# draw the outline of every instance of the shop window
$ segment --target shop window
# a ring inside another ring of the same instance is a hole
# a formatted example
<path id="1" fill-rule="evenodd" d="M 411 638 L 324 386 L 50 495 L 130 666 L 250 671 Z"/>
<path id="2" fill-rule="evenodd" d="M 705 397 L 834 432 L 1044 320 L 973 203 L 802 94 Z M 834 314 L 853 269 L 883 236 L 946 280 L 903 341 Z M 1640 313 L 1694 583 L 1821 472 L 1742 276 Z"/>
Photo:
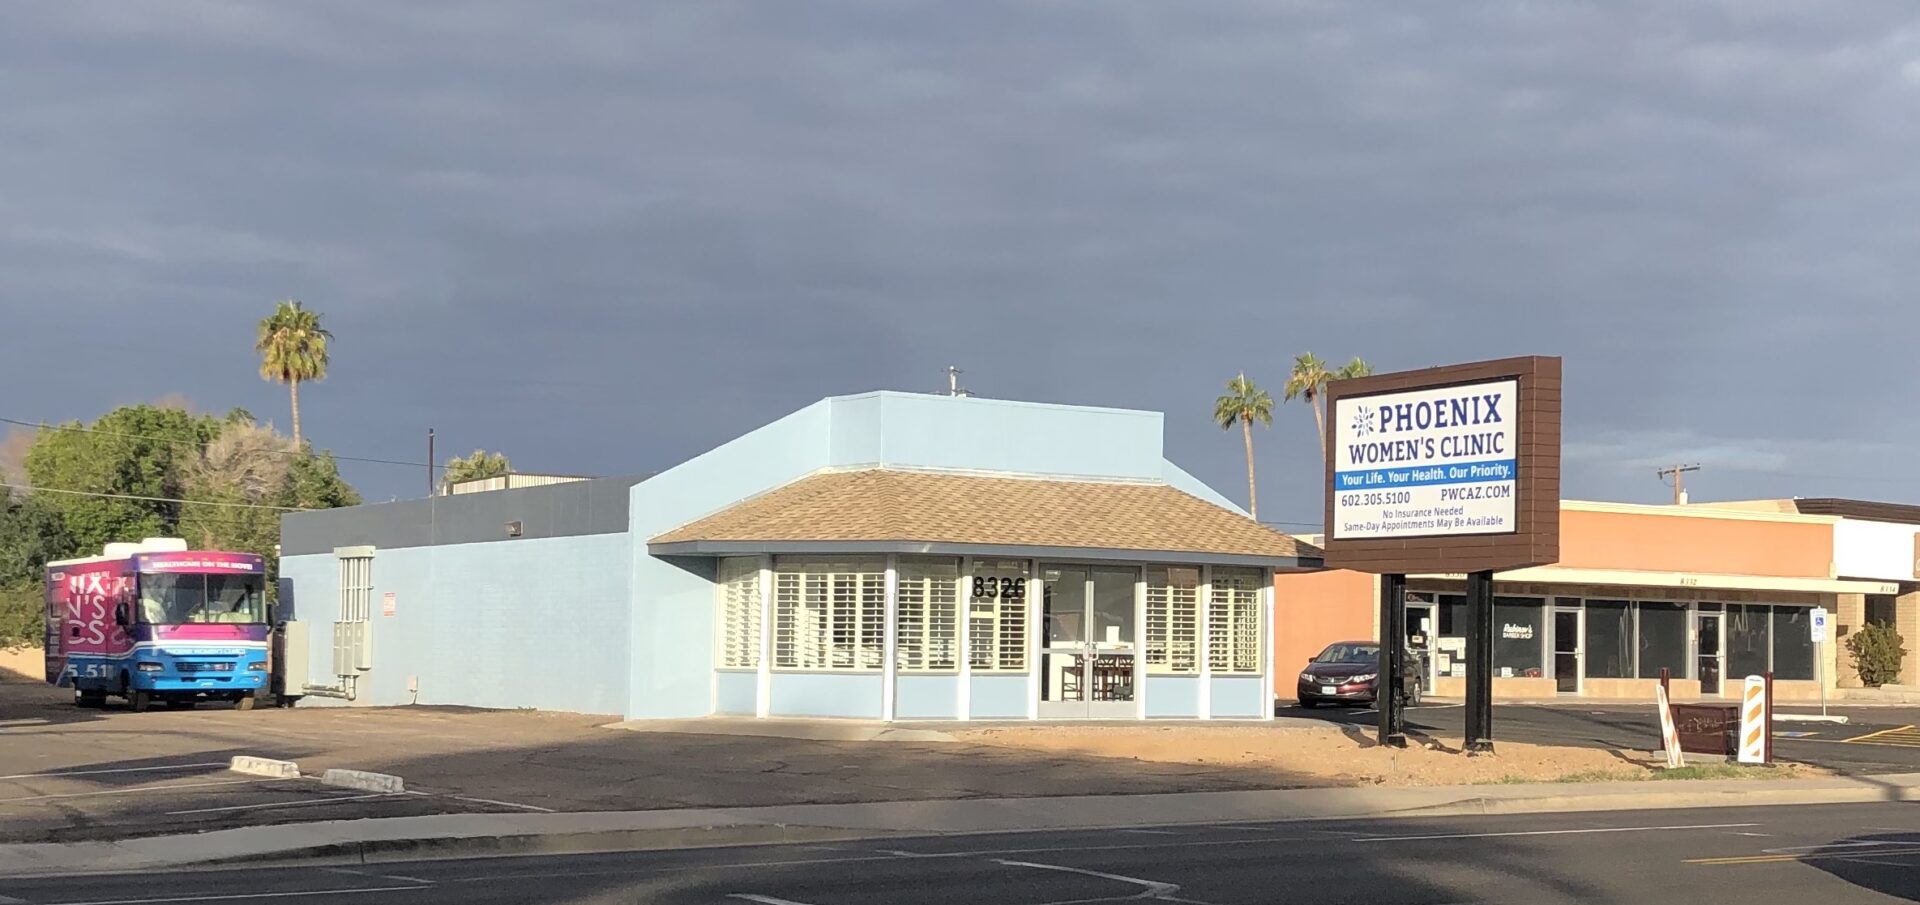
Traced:
<path id="1" fill-rule="evenodd" d="M 1761 675 L 1769 669 L 1771 648 L 1770 625 L 1771 607 L 1762 605 L 1748 605 L 1728 604 L 1726 616 L 1726 656 L 1728 676 L 1737 682 L 1750 675 Z"/>
<path id="2" fill-rule="evenodd" d="M 1539 598 L 1495 597 L 1494 609 L 1493 663 L 1496 675 L 1502 677 L 1538 677 L 1542 675 L 1545 607 Z"/>
<path id="3" fill-rule="evenodd" d="M 1264 631 L 1261 621 L 1260 591 L 1265 584 L 1265 574 L 1262 570 L 1215 568 L 1212 573 L 1208 618 L 1209 663 L 1213 673 L 1261 673 L 1263 666 L 1262 660 Z"/>
<path id="4" fill-rule="evenodd" d="M 1896 597 L 1892 595 L 1867 595 L 1865 601 L 1865 620 L 1867 624 L 1891 627 L 1895 625 L 1896 611 Z"/>
<path id="5" fill-rule="evenodd" d="M 780 558 L 775 563 L 775 668 L 813 670 L 874 671 L 882 668 L 885 640 L 885 564 L 877 560 L 830 561 Z"/>
<path id="6" fill-rule="evenodd" d="M 1811 639 L 1810 608 L 1779 606 L 1772 609 L 1772 670 L 1777 680 L 1811 680 L 1815 678 L 1815 646 Z"/>
<path id="7" fill-rule="evenodd" d="M 1639 604 L 1638 646 L 1639 654 L 1638 674 L 1640 678 L 1659 678 L 1662 668 L 1668 669 L 1670 677 L 1683 678 L 1689 675 L 1687 656 L 1690 619 L 1687 607 L 1683 604 L 1643 602 Z"/>
<path id="8" fill-rule="evenodd" d="M 715 589 L 718 609 L 718 663 L 723 668 L 759 668 L 762 626 L 762 610 L 759 560 L 754 557 L 734 557 L 719 560 Z"/>
<path id="9" fill-rule="evenodd" d="M 968 577 L 968 635 L 970 668 L 976 672 L 991 671 L 1026 672 L 1027 664 L 1030 571 L 1028 562 L 1023 560 L 983 560 L 975 561 L 973 576 Z"/>
<path id="10" fill-rule="evenodd" d="M 951 560 L 920 560 L 903 558 L 897 563 L 896 646 L 896 668 L 902 671 L 933 671 L 958 669 L 958 562 Z"/>
<path id="11" fill-rule="evenodd" d="M 1588 600 L 1585 605 L 1585 675 L 1589 678 L 1629 678 L 1633 676 L 1634 637 L 1631 603 L 1619 600 Z"/>
<path id="12" fill-rule="evenodd" d="M 1145 652 L 1147 672 L 1157 674 L 1195 674 L 1199 673 L 1198 640 L 1199 606 L 1199 569 L 1195 567 L 1151 567 L 1145 570 L 1147 622 L 1146 627 Z"/>

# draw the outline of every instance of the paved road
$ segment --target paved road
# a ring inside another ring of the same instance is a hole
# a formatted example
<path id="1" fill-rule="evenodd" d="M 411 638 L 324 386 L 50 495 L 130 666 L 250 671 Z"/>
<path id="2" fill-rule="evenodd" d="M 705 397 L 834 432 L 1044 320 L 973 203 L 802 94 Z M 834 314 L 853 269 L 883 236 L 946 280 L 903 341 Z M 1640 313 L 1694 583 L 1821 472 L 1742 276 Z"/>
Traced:
<path id="1" fill-rule="evenodd" d="M 1846 725 L 1783 721 L 1776 724 L 1775 752 L 1778 757 L 1821 765 L 1849 775 L 1920 771 L 1920 707 L 1833 707 L 1829 712 L 1849 716 Z M 1659 747 L 1659 730 L 1653 706 L 1570 701 L 1565 704 L 1497 704 L 1494 710 L 1495 739 L 1519 742 L 1649 750 Z M 1409 729 L 1455 737 L 1463 732 L 1464 710 L 1459 704 L 1424 704 L 1409 713 Z M 1376 710 L 1286 707 L 1279 712 L 1282 716 L 1316 719 L 1371 728 L 1378 724 Z M 1817 708 L 1796 709 L 1792 712 L 1817 712 Z"/>
<path id="2" fill-rule="evenodd" d="M 1197 826 L 598 855 L 279 868 L 0 882 L 0 901 L 38 905 L 156 905 L 161 902 L 276 901 L 406 905 L 615 902 L 798 905 L 902 905 L 906 903 L 1010 905 L 1156 901 L 1209 905 L 1310 905 L 1370 901 L 1404 905 L 1701 902 L 1848 904 L 1920 899 L 1920 811 L 1908 803 L 1865 805 L 1712 809 L 1408 820 Z"/>

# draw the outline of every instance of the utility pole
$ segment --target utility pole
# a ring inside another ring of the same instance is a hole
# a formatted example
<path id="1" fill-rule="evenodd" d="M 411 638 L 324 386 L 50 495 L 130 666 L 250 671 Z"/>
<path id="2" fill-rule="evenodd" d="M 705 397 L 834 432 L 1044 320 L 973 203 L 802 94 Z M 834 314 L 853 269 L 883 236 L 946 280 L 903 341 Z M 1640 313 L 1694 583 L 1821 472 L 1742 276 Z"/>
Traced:
<path id="1" fill-rule="evenodd" d="M 949 365 L 946 369 L 948 384 L 948 395 L 954 397 L 966 397 L 971 395 L 969 391 L 959 386 L 957 377 L 964 372 L 956 366 Z"/>
<path id="2" fill-rule="evenodd" d="M 1657 474 L 1664 483 L 1671 476 L 1674 493 L 1674 505 L 1681 505 L 1686 503 L 1687 499 L 1684 487 L 1684 473 L 1698 471 L 1702 468 L 1699 464 L 1689 464 L 1657 469 Z"/>
<path id="3" fill-rule="evenodd" d="M 436 491 L 434 473 L 435 445 L 435 430 L 430 427 L 427 432 L 427 450 L 426 471 L 428 482 L 428 497 L 434 496 Z"/>

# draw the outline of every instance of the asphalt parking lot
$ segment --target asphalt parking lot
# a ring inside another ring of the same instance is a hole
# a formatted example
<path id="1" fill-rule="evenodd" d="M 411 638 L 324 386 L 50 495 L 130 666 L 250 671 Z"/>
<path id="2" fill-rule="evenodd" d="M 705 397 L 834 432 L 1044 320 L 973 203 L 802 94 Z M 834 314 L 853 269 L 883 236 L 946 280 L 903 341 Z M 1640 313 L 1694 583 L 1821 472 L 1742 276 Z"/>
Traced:
<path id="1" fill-rule="evenodd" d="M 1779 720 L 1774 728 L 1776 757 L 1814 764 L 1848 775 L 1920 772 L 1920 708 L 1881 706 L 1830 706 L 1828 714 L 1847 716 L 1846 724 Z M 1563 702 L 1496 704 L 1493 712 L 1496 749 L 1499 740 L 1605 748 L 1651 750 L 1660 747 L 1658 718 L 1653 705 L 1577 700 Z M 1457 702 L 1431 701 L 1411 710 L 1408 717 L 1409 731 L 1458 738 L 1464 731 L 1464 707 Z M 1370 729 L 1378 724 L 1376 709 L 1318 708 L 1306 709 L 1288 705 L 1279 709 L 1280 716 L 1320 720 Z M 1780 714 L 1818 714 L 1818 706 L 1781 706 Z"/>
<path id="2" fill-rule="evenodd" d="M 69 693 L 31 682 L 0 683 L 0 843 L 104 839 L 277 823 L 445 813 L 635 810 L 900 800 L 1238 790 L 1326 785 L 1326 779 L 1249 766 L 1152 762 L 961 742 L 857 742 L 608 728 L 613 716 L 439 707 L 353 708 L 305 706 L 247 711 L 208 705 L 189 711 L 129 712 L 116 701 L 103 710 L 76 709 Z M 321 785 L 312 779 L 270 780 L 230 773 L 226 765 L 235 754 L 294 760 L 307 777 L 333 767 L 389 773 L 404 778 L 406 794 L 376 794 Z"/>

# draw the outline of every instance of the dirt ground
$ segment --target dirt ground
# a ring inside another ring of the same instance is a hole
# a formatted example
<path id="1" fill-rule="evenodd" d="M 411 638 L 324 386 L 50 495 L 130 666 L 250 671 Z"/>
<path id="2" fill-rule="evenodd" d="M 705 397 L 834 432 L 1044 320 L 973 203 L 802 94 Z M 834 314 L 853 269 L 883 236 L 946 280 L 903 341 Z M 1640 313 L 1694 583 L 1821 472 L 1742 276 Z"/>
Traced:
<path id="1" fill-rule="evenodd" d="M 1407 750 L 1379 747 L 1365 731 L 1331 728 L 1288 729 L 1282 737 L 1270 728 L 1246 726 L 1126 726 L 1104 727 L 1000 727 L 954 732 L 964 742 L 1062 754 L 1265 771 L 1340 785 L 1453 785 L 1512 782 L 1651 778 L 1655 769 L 1644 751 L 1636 754 L 1597 749 L 1500 742 L 1493 757 L 1465 757 L 1460 752 L 1461 739 L 1411 739 Z M 1781 772 L 1797 776 L 1816 775 L 1817 771 L 1795 765 Z"/>

